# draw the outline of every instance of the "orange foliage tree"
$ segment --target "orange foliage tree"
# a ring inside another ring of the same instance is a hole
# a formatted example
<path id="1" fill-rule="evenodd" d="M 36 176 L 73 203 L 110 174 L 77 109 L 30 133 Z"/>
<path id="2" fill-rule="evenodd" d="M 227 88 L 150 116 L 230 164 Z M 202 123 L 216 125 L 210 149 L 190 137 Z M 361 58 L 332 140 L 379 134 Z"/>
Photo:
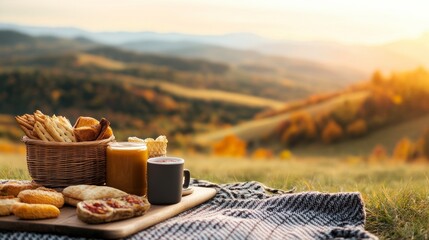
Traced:
<path id="1" fill-rule="evenodd" d="M 387 151 L 384 146 L 383 146 L 379 144 L 375 146 L 370 155 L 369 160 L 370 163 L 382 162 L 387 160 L 388 154 L 387 156 Z"/>
<path id="2" fill-rule="evenodd" d="M 346 129 L 347 135 L 353 137 L 358 137 L 364 135 L 367 131 L 367 125 L 365 120 L 363 119 L 358 119 L 348 125 Z"/>
<path id="3" fill-rule="evenodd" d="M 317 128 L 312 116 L 306 112 L 300 112 L 293 114 L 287 122 L 282 124 L 284 126 L 283 132 L 281 136 L 281 141 L 288 145 L 296 143 L 300 141 L 306 140 L 310 140 L 314 139 L 317 135 Z"/>
<path id="4" fill-rule="evenodd" d="M 273 158 L 273 152 L 270 150 L 263 148 L 257 148 L 252 154 L 252 158 L 257 159 L 265 160 L 268 159 Z"/>
<path id="5" fill-rule="evenodd" d="M 396 145 L 393 152 L 393 157 L 396 163 L 397 162 L 405 162 L 411 159 L 414 151 L 414 147 L 412 142 L 407 138 L 404 138 L 400 140 Z"/>
<path id="6" fill-rule="evenodd" d="M 213 154 L 219 156 L 224 156 L 241 157 L 246 155 L 246 149 L 247 145 L 246 142 L 234 135 L 229 135 L 224 137 L 221 141 L 217 142 L 213 145 Z"/>
<path id="7" fill-rule="evenodd" d="M 340 125 L 335 122 L 334 120 L 330 120 L 325 127 L 322 132 L 322 141 L 328 144 L 337 141 L 343 137 L 343 131 Z"/>

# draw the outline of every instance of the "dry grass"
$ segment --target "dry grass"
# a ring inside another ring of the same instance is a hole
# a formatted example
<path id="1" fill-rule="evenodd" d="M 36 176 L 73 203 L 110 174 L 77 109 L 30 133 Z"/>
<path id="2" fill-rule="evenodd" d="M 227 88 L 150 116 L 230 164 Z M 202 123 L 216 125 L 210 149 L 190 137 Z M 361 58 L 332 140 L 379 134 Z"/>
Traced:
<path id="1" fill-rule="evenodd" d="M 241 181 L 258 181 L 275 188 L 288 189 L 296 188 L 296 191 L 313 191 L 332 192 L 357 191 L 361 193 L 365 201 L 367 214 L 366 229 L 383 239 L 429 239 L 429 165 L 369 165 L 356 161 L 348 161 L 336 159 L 318 158 L 308 158 L 290 161 L 272 160 L 268 161 L 213 157 L 201 155 L 186 156 L 186 168 L 190 169 L 194 178 L 203 179 L 215 182 L 222 183 Z M 25 169 L 25 160 L 23 156 L 16 155 L 0 156 L 0 178 L 7 178 L 30 179 Z M 6 167 L 6 158 L 10 160 Z M 15 168 L 11 163 L 19 164 Z"/>
<path id="2" fill-rule="evenodd" d="M 126 65 L 123 63 L 118 61 L 103 57 L 89 54 L 81 53 L 78 56 L 77 63 L 80 65 L 92 65 L 103 68 L 111 70 L 120 70 L 125 69 Z"/>
<path id="3" fill-rule="evenodd" d="M 186 167 L 192 170 L 193 177 L 210 180 L 215 182 L 258 181 L 272 187 L 284 189 L 291 189 L 295 187 L 298 191 L 315 191 L 332 192 L 357 191 L 361 193 L 365 201 L 367 214 L 366 229 L 383 239 L 429 239 L 429 165 L 369 165 L 357 162 L 351 163 L 334 159 L 301 159 L 297 161 L 257 161 L 230 159 L 229 160 L 212 158 L 204 156 L 187 158 Z"/>
<path id="4" fill-rule="evenodd" d="M 229 92 L 220 90 L 198 89 L 187 87 L 182 86 L 178 84 L 170 83 L 164 81 L 152 80 L 148 80 L 142 81 L 142 79 L 136 77 L 121 75 L 114 75 L 115 79 L 123 83 L 143 87 L 155 87 L 167 92 L 173 95 L 193 99 L 197 99 L 207 101 L 214 101 L 225 102 L 234 104 L 247 106 L 254 107 L 264 107 L 276 109 L 284 106 L 284 102 L 261 97 Z"/>

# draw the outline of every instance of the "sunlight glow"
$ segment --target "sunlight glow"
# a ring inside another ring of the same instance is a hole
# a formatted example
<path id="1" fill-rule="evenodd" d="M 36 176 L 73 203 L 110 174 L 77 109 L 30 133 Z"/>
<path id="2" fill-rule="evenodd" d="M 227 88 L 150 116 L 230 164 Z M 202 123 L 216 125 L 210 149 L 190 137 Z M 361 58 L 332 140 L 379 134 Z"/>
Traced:
<path id="1" fill-rule="evenodd" d="M 139 31 L 178 32 L 196 34 L 223 34 L 233 32 L 246 32 L 253 33 L 269 38 L 287 40 L 331 40 L 348 43 L 380 43 L 403 38 L 416 37 L 429 30 L 429 17 L 427 13 L 429 2 L 420 0 L 398 1 L 382 1 L 360 0 L 348 1 L 334 0 L 318 1 L 314 0 L 300 1 L 291 1 L 271 0 L 267 1 L 245 0 L 230 1 L 226 0 L 214 1 L 203 1 L 189 0 L 179 1 L 167 0 L 155 1 L 135 0 L 115 1 L 111 0 L 73 1 L 67 1 L 41 0 L 37 1 L 25 0 L 20 1 L 8 0 L 1 0 L 0 5 L 0 22 L 49 26 L 72 26 L 94 31 Z"/>

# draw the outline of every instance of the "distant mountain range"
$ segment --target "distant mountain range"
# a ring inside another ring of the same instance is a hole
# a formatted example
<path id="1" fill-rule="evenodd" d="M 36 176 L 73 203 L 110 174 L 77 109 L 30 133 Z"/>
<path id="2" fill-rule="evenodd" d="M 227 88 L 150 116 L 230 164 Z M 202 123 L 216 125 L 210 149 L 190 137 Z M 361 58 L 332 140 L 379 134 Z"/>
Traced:
<path id="1" fill-rule="evenodd" d="M 351 69 L 362 74 L 368 75 L 377 69 L 389 72 L 393 70 L 400 70 L 423 66 L 429 67 L 429 32 L 416 39 L 400 40 L 388 44 L 371 46 L 365 45 L 346 45 L 334 42 L 308 41 L 276 41 L 268 39 L 249 33 L 234 33 L 222 35 L 196 35 L 176 33 L 138 32 L 92 32 L 70 27 L 62 27 L 56 28 L 27 26 L 12 24 L 0 23 L 0 29 L 7 29 L 14 30 L 35 36 L 41 36 L 45 35 L 69 38 L 87 39 L 101 43 L 119 46 L 128 49 L 143 52 L 169 55 L 181 57 L 204 58 L 217 61 L 232 62 L 242 61 L 246 55 L 252 59 L 259 58 L 260 54 L 306 60 L 321 63 L 326 66 Z"/>
<path id="2" fill-rule="evenodd" d="M 209 44 L 240 49 L 246 49 L 255 47 L 270 42 L 270 41 L 254 34 L 248 33 L 234 33 L 222 35 L 196 35 L 177 33 L 136 32 L 127 32 L 123 31 L 115 32 L 92 32 L 83 30 L 78 28 L 68 27 L 56 27 L 58 28 L 48 27 L 27 26 L 21 25 L 4 23 L 0 23 L 0 29 L 8 29 L 17 31 L 36 36 L 41 36 L 45 35 L 68 38 L 84 37 L 101 43 L 117 45 L 135 41 L 164 41 L 177 42 L 184 41 L 189 42 Z"/>
<path id="3" fill-rule="evenodd" d="M 265 82 L 277 89 L 270 98 L 279 99 L 291 99 L 321 92 L 339 89 L 367 77 L 361 72 L 346 67 L 338 68 L 308 60 L 270 56 L 255 51 L 245 50 L 240 50 L 212 45 L 181 42 L 185 45 L 169 45 L 170 42 L 163 42 L 165 46 L 171 46 L 167 51 L 163 51 L 153 46 L 154 51 L 135 50 L 133 45 L 108 45 L 90 40 L 84 37 L 63 38 L 44 35 L 40 36 L 33 36 L 10 30 L 0 30 L 0 55 L 7 59 L 19 57 L 37 56 L 43 57 L 43 61 L 56 61 L 51 58 L 47 59 L 46 56 L 53 55 L 98 49 L 96 54 L 100 54 L 118 61 L 133 61 L 137 63 L 147 63 L 159 66 L 165 66 L 171 69 L 182 70 L 186 69 L 198 72 L 202 69 L 209 70 L 206 72 L 224 72 L 223 81 L 227 82 L 232 80 L 240 82 L 242 88 L 245 84 L 253 89 L 251 81 L 261 84 Z M 283 88 L 283 96 L 278 95 Z M 236 88 L 230 91 L 237 91 L 240 89 Z M 264 96 L 269 96 L 268 91 Z M 153 45 L 158 45 L 155 41 Z"/>

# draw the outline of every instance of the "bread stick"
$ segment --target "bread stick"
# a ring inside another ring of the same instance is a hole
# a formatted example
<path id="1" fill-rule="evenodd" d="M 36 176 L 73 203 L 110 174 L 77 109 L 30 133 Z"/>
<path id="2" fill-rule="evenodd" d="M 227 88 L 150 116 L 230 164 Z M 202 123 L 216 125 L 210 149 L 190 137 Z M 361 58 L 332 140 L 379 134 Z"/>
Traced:
<path id="1" fill-rule="evenodd" d="M 35 123 L 34 130 L 35 132 L 40 139 L 44 141 L 55 141 L 51 135 L 50 137 L 50 135 L 42 124 L 38 121 Z"/>

